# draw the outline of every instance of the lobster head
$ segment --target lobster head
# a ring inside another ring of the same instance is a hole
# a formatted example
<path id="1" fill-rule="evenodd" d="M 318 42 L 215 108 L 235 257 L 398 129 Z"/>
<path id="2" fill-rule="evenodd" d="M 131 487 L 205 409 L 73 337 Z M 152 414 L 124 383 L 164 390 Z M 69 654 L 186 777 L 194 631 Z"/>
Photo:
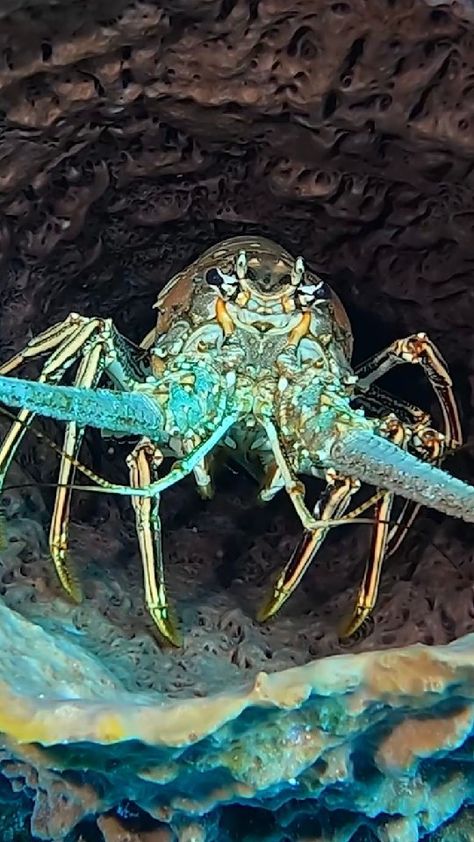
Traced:
<path id="1" fill-rule="evenodd" d="M 242 236 L 223 241 L 203 254 L 199 259 L 199 274 L 206 283 L 214 288 L 218 296 L 228 303 L 238 319 L 240 310 L 247 326 L 253 321 L 261 323 L 262 317 L 281 317 L 282 323 L 286 315 L 299 312 L 320 312 L 332 324 L 342 343 L 347 359 L 352 355 L 352 334 L 349 319 L 340 300 L 332 288 L 314 272 L 308 269 L 301 257 L 293 257 L 290 253 L 274 242 L 260 237 Z"/>

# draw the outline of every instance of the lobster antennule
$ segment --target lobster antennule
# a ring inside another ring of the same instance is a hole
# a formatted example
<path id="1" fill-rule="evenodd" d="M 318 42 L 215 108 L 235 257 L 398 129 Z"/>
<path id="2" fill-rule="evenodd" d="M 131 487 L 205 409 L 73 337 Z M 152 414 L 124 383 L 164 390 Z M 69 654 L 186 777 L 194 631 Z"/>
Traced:
<path id="1" fill-rule="evenodd" d="M 12 407 L 30 410 L 45 416 L 64 421 L 75 421 L 80 427 L 89 426 L 108 429 L 115 433 L 138 435 L 147 435 L 151 438 L 158 438 L 163 429 L 163 417 L 158 405 L 149 397 L 135 392 L 120 392 L 108 389 L 94 389 L 70 386 L 55 385 L 7 376 L 0 376 L 0 402 Z"/>
<path id="2" fill-rule="evenodd" d="M 331 463 L 338 470 L 401 496 L 437 510 L 451 516 L 458 517 L 468 522 L 474 522 L 474 487 L 452 476 L 445 471 L 421 460 L 377 434 L 363 430 L 354 430 L 337 440 L 332 446 L 330 452 Z"/>

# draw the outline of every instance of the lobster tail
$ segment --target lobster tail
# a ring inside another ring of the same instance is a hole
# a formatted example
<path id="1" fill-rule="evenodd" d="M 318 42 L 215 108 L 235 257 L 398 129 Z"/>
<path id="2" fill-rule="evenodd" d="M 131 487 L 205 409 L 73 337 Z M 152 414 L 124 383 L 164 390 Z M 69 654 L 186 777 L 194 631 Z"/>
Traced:
<path id="1" fill-rule="evenodd" d="M 419 459 L 377 434 L 366 430 L 352 430 L 335 442 L 330 449 L 331 463 L 337 470 L 418 503 L 438 510 L 448 515 L 460 518 L 468 522 L 474 522 L 474 487 L 453 477 L 449 473 Z"/>

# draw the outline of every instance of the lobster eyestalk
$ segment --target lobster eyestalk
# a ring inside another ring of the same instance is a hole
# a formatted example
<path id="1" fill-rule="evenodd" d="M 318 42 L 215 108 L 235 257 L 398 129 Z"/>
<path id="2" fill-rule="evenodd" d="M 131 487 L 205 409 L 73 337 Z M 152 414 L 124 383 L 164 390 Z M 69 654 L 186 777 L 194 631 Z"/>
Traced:
<path id="1" fill-rule="evenodd" d="M 8 406 L 32 411 L 61 421 L 76 422 L 79 427 L 90 426 L 102 429 L 106 428 L 114 433 L 137 435 L 146 435 L 152 438 L 159 439 L 163 432 L 164 419 L 159 407 L 149 396 L 133 392 L 121 392 L 103 388 L 99 389 L 57 385 L 0 375 L 0 402 Z"/>
<path id="2" fill-rule="evenodd" d="M 356 477 L 377 487 L 391 491 L 402 497 L 468 522 L 474 522 L 474 487 L 452 476 L 445 471 L 419 459 L 378 434 L 367 430 L 351 430 L 336 440 L 330 448 L 330 458 L 332 466 L 342 473 Z"/>

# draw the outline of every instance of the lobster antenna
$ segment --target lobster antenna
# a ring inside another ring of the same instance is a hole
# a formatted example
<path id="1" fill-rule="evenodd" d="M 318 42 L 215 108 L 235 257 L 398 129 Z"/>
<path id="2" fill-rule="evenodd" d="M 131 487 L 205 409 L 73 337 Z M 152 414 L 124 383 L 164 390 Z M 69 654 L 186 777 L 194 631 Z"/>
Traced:
<path id="1" fill-rule="evenodd" d="M 32 425 L 18 419 L 18 417 L 3 406 L 0 406 L 0 413 L 32 432 L 39 440 L 44 442 L 55 452 L 62 457 L 68 459 L 78 470 L 104 488 L 108 487 L 107 481 L 100 477 L 74 457 L 67 453 L 46 434 L 36 429 Z M 345 517 L 325 520 L 321 520 L 317 525 L 332 527 L 354 522 L 368 524 L 376 523 L 376 518 L 361 518 L 357 516 L 367 509 L 384 494 L 380 491 L 375 494 Z M 35 487 L 67 488 L 73 490 L 84 490 L 82 486 L 69 483 L 65 484 L 55 483 L 30 483 L 4 486 L 4 490 L 22 488 L 30 486 Z M 395 521 L 387 520 L 386 523 L 395 525 Z"/>
<path id="2" fill-rule="evenodd" d="M 315 521 L 316 526 L 321 528 L 342 526 L 351 524 L 372 525 L 376 523 L 382 523 L 394 526 L 399 525 L 397 521 L 392 519 L 382 519 L 357 517 L 350 513 L 344 517 Z M 10 484 L 3 487 L 3 491 L 21 489 L 30 487 L 41 488 L 63 488 L 80 491 L 84 491 L 84 486 L 63 483 L 41 482 L 29 482 L 18 484 Z M 363 504 L 353 511 L 357 513 L 370 507 L 375 501 L 371 498 Z M 94 489 L 88 487 L 85 490 L 93 492 Z M 413 527 L 408 527 L 406 531 L 408 531 Z M 436 545 L 433 545 L 437 549 Z"/>
<path id="3" fill-rule="evenodd" d="M 78 460 L 67 453 L 46 434 L 36 429 L 30 424 L 20 421 L 16 415 L 0 405 L 0 413 L 33 433 L 37 439 L 45 443 L 55 452 L 62 457 L 70 461 L 79 471 L 102 487 L 108 488 L 107 482 Z M 377 522 L 377 518 L 358 517 L 384 495 L 384 491 L 378 491 L 344 517 L 324 520 L 319 521 L 318 525 L 329 528 L 355 523 L 359 524 L 372 525 Z M 71 490 L 84 491 L 83 486 L 70 483 L 29 482 L 18 484 L 11 484 L 3 486 L 3 490 L 13 490 L 31 487 L 54 488 L 66 488 Z M 0 550 L 4 549 L 5 523 L 5 516 L 0 513 Z M 379 522 L 394 526 L 399 524 L 396 520 L 388 519 Z M 456 452 L 462 449 L 466 445 L 456 448 Z M 433 547 L 438 550 L 437 546 L 430 541 Z M 409 526 L 406 530 L 407 533 L 413 527 Z M 453 562 L 446 556 L 454 566 Z M 88 490 L 93 491 L 90 487 Z"/>
<path id="4" fill-rule="evenodd" d="M 32 432 L 39 440 L 46 443 L 54 452 L 70 461 L 78 470 L 103 487 L 107 488 L 107 482 L 78 460 L 67 453 L 46 434 L 36 429 L 32 425 L 19 420 L 16 415 L 0 405 L 0 413 Z M 376 518 L 361 518 L 357 516 L 367 509 L 382 496 L 383 492 L 378 492 L 355 509 L 347 517 L 320 521 L 320 526 L 337 526 L 355 522 L 363 524 L 372 524 L 376 523 Z M 64 484 L 59 483 L 31 482 L 27 483 L 4 485 L 3 490 L 11 490 L 29 487 L 58 488 L 67 488 L 73 490 L 84 490 L 82 486 L 70 483 Z M 388 520 L 387 523 L 395 525 L 395 521 Z"/>

